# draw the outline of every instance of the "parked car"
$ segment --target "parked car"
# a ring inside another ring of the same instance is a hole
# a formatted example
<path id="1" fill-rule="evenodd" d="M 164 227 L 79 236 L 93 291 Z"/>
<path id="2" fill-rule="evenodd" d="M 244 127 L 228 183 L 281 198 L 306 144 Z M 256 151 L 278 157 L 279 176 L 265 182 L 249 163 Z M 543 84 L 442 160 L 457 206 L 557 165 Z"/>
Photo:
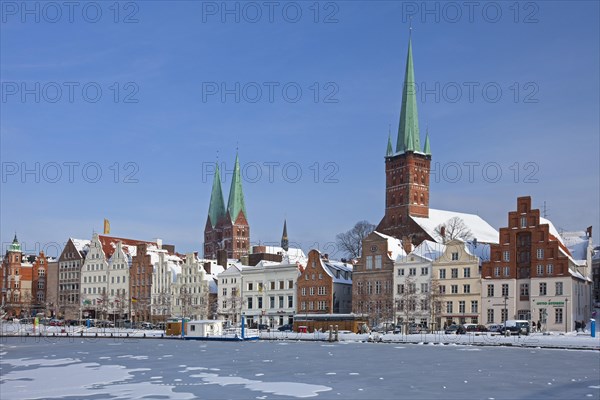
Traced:
<path id="1" fill-rule="evenodd" d="M 409 325 L 408 329 L 408 333 L 411 334 L 428 333 L 428 329 L 427 328 L 422 326 L 415 323 L 413 323 Z"/>
<path id="2" fill-rule="evenodd" d="M 445 334 L 465 334 L 466 332 L 466 330 L 463 325 L 452 324 L 445 329 Z"/>
<path id="3" fill-rule="evenodd" d="M 270 327 L 268 325 L 264 324 L 258 324 L 257 327 L 258 330 L 266 330 Z"/>
<path id="4" fill-rule="evenodd" d="M 491 332 L 499 332 L 501 331 L 503 326 L 498 324 L 491 324 L 487 326 L 488 331 Z"/>
<path id="5" fill-rule="evenodd" d="M 53 326 L 62 326 L 66 323 L 65 322 L 64 320 L 55 319 L 51 319 L 48 324 L 48 325 Z"/>
<path id="6" fill-rule="evenodd" d="M 510 335 L 514 334 L 525 335 L 529 335 L 530 331 L 530 326 L 528 320 L 506 320 L 502 326 L 500 332 L 505 335 L 508 330 Z"/>
<path id="7" fill-rule="evenodd" d="M 282 331 L 288 332 L 293 330 L 293 326 L 290 324 L 286 324 L 279 327 L 278 330 L 284 332 Z"/>
<path id="8" fill-rule="evenodd" d="M 140 328 L 146 330 L 150 330 L 154 329 L 154 325 L 152 323 L 148 322 L 142 322 L 140 326 Z"/>

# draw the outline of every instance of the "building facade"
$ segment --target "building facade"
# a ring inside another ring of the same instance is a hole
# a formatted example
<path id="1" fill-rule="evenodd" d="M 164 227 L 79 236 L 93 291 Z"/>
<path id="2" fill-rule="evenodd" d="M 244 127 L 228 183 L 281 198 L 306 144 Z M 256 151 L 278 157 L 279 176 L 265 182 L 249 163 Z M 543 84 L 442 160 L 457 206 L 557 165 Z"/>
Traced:
<path id="1" fill-rule="evenodd" d="M 550 221 L 540 216 L 540 209 L 531 209 L 531 197 L 518 197 L 516 210 L 508 213 L 508 226 L 500 229 L 500 244 L 491 246 L 491 260 L 483 263 L 482 278 L 483 295 L 482 304 L 482 313 L 486 323 L 502 323 L 507 319 L 524 319 L 542 323 L 542 329 L 554 331 L 566 331 L 574 329 L 574 321 L 588 320 L 591 313 L 591 268 L 587 266 L 587 261 L 576 261 L 564 243 L 562 237 Z"/>
<path id="2" fill-rule="evenodd" d="M 352 265 L 336 261 L 330 260 L 326 254 L 321 254 L 318 250 L 314 249 L 309 252 L 306 266 L 298 278 L 297 291 L 297 314 L 314 314 L 318 313 L 323 314 L 341 314 L 350 313 L 352 309 Z"/>
<path id="3" fill-rule="evenodd" d="M 352 311 L 357 314 L 366 315 L 372 327 L 385 322 L 393 322 L 394 318 L 394 264 L 397 258 L 406 254 L 399 239 L 374 231 L 363 240 L 361 257 L 354 267 L 353 278 Z"/>
<path id="4" fill-rule="evenodd" d="M 80 312 L 81 296 L 80 298 L 81 269 L 89 250 L 90 241 L 88 240 L 69 238 L 58 259 L 57 294 L 58 300 L 57 315 L 66 319 L 76 319 L 80 317 Z"/>

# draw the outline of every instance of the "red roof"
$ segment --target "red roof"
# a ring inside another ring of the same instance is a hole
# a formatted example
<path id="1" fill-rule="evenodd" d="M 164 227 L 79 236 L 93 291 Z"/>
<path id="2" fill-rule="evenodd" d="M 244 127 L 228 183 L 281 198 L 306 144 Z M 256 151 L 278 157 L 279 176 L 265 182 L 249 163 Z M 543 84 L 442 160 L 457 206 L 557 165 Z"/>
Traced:
<path id="1" fill-rule="evenodd" d="M 121 242 L 124 246 L 136 246 L 140 244 L 147 244 L 156 246 L 157 244 L 154 242 L 133 239 L 113 237 L 102 235 L 98 235 L 99 239 L 101 243 L 103 252 L 108 260 L 114 252 L 116 248 L 117 242 Z M 125 253 L 129 253 L 128 247 L 123 247 Z"/>

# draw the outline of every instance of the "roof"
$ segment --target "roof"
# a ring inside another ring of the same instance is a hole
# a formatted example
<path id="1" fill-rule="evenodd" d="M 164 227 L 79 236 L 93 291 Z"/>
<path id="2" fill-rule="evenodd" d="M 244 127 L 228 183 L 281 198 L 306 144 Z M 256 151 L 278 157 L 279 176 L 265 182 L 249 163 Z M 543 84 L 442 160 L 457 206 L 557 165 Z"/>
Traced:
<path id="1" fill-rule="evenodd" d="M 427 240 L 424 240 L 410 253 L 418 256 L 430 261 L 434 261 L 441 257 L 445 250 L 446 246 L 443 244 Z"/>
<path id="2" fill-rule="evenodd" d="M 142 244 L 147 244 L 156 246 L 156 243 L 152 242 L 132 239 L 113 237 L 102 235 L 98 235 L 99 240 L 102 246 L 102 249 L 106 257 L 106 259 L 110 259 L 116 248 L 116 244 L 120 241 L 122 243 L 124 252 L 132 257 L 136 255 L 137 251 L 137 245 Z"/>
<path id="3" fill-rule="evenodd" d="M 227 207 L 232 222 L 236 221 L 240 212 L 243 212 L 245 218 L 248 218 L 245 206 L 244 197 L 242 187 L 242 182 L 240 170 L 239 159 L 237 153 L 236 156 L 233 174 L 229 195 L 228 203 Z"/>
<path id="4" fill-rule="evenodd" d="M 564 247 L 566 245 L 565 244 L 562 237 L 551 221 L 545 218 L 541 217 L 539 218 L 540 222 L 539 221 L 540 225 L 544 224 L 548 224 L 549 226 L 549 233 L 555 237 Z"/>
<path id="5" fill-rule="evenodd" d="M 388 257 L 389 255 L 390 259 L 395 260 L 399 257 L 407 255 L 405 251 L 400 240 L 391 236 L 375 231 L 373 232 L 382 238 L 387 239 Z"/>
<path id="6" fill-rule="evenodd" d="M 214 228 L 218 221 L 220 219 L 225 216 L 225 209 L 224 200 L 222 192 L 221 181 L 219 169 L 218 165 L 216 162 L 212 189 L 209 208 L 208 216 L 212 227 Z"/>
<path id="7" fill-rule="evenodd" d="M 482 243 L 473 241 L 469 241 L 465 243 L 465 247 L 468 253 L 472 255 L 477 256 L 480 260 L 480 262 L 485 262 L 490 261 L 491 248 L 490 244 L 486 243 Z"/>
<path id="8" fill-rule="evenodd" d="M 574 259 L 579 260 L 587 260 L 588 254 L 588 249 L 590 244 L 590 239 L 587 235 L 585 231 L 577 231 L 573 232 L 563 232 L 561 236 L 565 245 L 568 249 Z"/>
<path id="9" fill-rule="evenodd" d="M 73 238 L 69 238 L 69 239 L 73 244 L 81 256 L 85 256 L 89 250 L 90 242 L 90 240 L 86 240 Z"/>
<path id="10" fill-rule="evenodd" d="M 420 137 L 418 119 L 416 86 L 414 72 L 412 49 L 412 42 L 409 37 L 408 49 L 402 97 L 402 101 L 396 148 L 397 153 L 409 151 L 420 151 Z"/>
<path id="11" fill-rule="evenodd" d="M 333 279 L 333 283 L 352 284 L 352 264 L 343 263 L 338 261 L 326 260 L 320 259 L 323 266 L 323 270 Z"/>
<path id="12" fill-rule="evenodd" d="M 429 236 L 439 243 L 443 242 L 442 237 L 435 231 L 439 225 L 447 223 L 452 218 L 457 217 L 461 219 L 470 230 L 474 238 L 481 243 L 493 243 L 497 244 L 499 241 L 499 233 L 490 225 L 478 215 L 451 211 L 434 209 L 429 208 L 429 218 L 411 216 L 414 222 L 418 224 Z"/>

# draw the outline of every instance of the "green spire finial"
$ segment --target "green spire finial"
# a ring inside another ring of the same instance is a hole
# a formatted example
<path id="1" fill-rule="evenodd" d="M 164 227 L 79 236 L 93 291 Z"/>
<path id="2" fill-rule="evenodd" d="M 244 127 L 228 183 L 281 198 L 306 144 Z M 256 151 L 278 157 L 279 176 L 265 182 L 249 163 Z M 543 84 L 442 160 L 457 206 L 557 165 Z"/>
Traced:
<path id="1" fill-rule="evenodd" d="M 19 242 L 18 241 L 16 233 L 15 234 L 13 241 L 9 247 L 8 250 L 10 252 L 21 252 L 21 247 Z"/>
<path id="2" fill-rule="evenodd" d="M 420 145 L 418 119 L 416 89 L 415 83 L 412 50 L 412 41 L 409 36 L 409 41 L 405 75 L 402 98 L 402 102 L 397 144 L 395 152 L 416 151 L 420 151 Z M 412 26 L 409 31 L 412 32 Z"/>
<path id="3" fill-rule="evenodd" d="M 430 142 L 428 130 L 428 128 L 427 126 L 426 133 L 425 142 L 424 146 L 423 153 L 427 155 L 431 155 Z"/>
<path id="4" fill-rule="evenodd" d="M 209 217 L 211 225 L 214 228 L 220 218 L 221 218 L 225 215 L 225 211 L 224 200 L 222 192 L 221 181 L 218 163 L 215 163 L 215 170 L 212 189 L 209 210 Z"/>
<path id="5" fill-rule="evenodd" d="M 393 156 L 393 149 L 391 137 L 391 124 L 389 127 L 388 138 L 387 149 L 386 153 L 386 157 L 390 157 Z"/>
<path id="6" fill-rule="evenodd" d="M 243 211 L 245 217 L 247 218 L 247 216 L 244 199 L 242 187 L 241 172 L 240 174 L 239 157 L 236 151 L 236 156 L 234 170 L 230 189 L 227 209 L 228 209 L 232 222 L 235 222 L 240 212 Z"/>

